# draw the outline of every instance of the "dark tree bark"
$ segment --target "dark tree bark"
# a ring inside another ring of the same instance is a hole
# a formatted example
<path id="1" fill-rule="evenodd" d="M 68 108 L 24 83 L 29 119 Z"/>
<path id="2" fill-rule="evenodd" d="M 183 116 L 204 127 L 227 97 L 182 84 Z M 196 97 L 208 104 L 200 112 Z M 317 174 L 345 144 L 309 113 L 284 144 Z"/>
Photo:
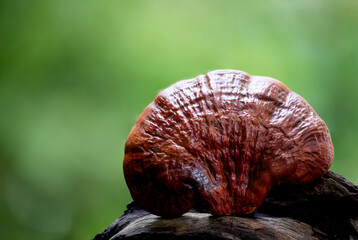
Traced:
<path id="1" fill-rule="evenodd" d="M 125 213 L 101 233 L 95 236 L 94 240 L 139 239 L 266 239 L 358 239 L 358 187 L 339 175 L 329 171 L 320 179 L 309 184 L 292 186 L 282 185 L 274 188 L 266 199 L 264 204 L 253 214 L 241 216 L 230 216 L 214 217 L 201 209 L 194 209 L 178 218 L 172 219 L 165 219 L 149 213 L 137 207 L 133 202 L 129 204 Z"/>

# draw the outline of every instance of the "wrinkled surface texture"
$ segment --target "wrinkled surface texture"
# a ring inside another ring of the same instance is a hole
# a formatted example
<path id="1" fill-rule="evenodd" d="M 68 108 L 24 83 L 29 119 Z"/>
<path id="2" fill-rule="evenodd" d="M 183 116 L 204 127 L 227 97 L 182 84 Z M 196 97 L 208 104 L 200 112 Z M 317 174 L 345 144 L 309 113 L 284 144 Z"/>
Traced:
<path id="1" fill-rule="evenodd" d="M 125 146 L 124 175 L 134 201 L 143 208 L 155 214 L 167 217 L 179 216 L 188 211 L 194 206 L 205 209 L 214 215 L 246 214 L 255 211 L 262 203 L 272 187 L 281 183 L 302 184 L 321 177 L 329 168 L 333 159 L 333 147 L 328 129 L 324 122 L 304 99 L 277 80 L 267 77 L 251 76 L 244 72 L 232 70 L 217 70 L 193 79 L 180 81 L 159 93 L 155 99 L 141 114 L 130 133 Z"/>

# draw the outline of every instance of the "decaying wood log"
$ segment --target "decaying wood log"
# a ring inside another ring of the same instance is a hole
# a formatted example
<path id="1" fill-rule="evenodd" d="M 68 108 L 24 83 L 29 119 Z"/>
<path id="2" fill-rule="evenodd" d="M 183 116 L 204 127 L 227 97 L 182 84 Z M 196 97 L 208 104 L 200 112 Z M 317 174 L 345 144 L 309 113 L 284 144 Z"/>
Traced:
<path id="1" fill-rule="evenodd" d="M 94 240 L 137 239 L 350 239 L 358 239 L 358 187 L 339 175 L 329 171 L 320 179 L 309 184 L 292 186 L 282 185 L 274 188 L 267 197 L 264 204 L 254 214 L 239 216 L 228 216 L 214 217 L 201 209 L 194 209 L 178 218 L 170 219 L 162 218 L 149 213 L 137 207 L 133 202 L 129 204 L 125 213 L 101 233 L 95 236 Z"/>

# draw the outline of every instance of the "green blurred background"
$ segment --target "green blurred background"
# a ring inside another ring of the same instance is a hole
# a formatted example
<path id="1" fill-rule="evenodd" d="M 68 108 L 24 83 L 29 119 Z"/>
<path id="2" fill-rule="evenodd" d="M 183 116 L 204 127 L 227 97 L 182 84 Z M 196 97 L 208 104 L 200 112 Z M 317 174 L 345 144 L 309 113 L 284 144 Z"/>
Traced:
<path id="1" fill-rule="evenodd" d="M 0 211 L 1 239 L 90 239 L 120 216 L 131 199 L 122 175 L 122 160 L 125 140 L 136 119 L 144 108 L 160 90 L 179 80 L 193 77 L 211 70 L 229 68 L 243 70 L 251 74 L 271 76 L 280 80 L 307 100 L 327 123 L 335 146 L 335 159 L 332 169 L 358 185 L 358 93 L 358 0 L 304 0 L 298 1 L 276 0 L 249 1 L 207 0 L 148 1 L 42 0 L 1 0 L 0 5 L 0 145 Z"/>

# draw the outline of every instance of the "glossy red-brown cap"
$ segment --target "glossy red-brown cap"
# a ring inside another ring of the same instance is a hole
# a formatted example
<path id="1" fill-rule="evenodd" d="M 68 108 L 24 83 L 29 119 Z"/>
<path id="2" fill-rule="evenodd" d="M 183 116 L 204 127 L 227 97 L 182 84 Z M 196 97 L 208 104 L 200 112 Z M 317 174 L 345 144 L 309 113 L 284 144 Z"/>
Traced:
<path id="1" fill-rule="evenodd" d="M 267 77 L 251 76 L 245 72 L 233 70 L 216 70 L 192 79 L 180 81 L 159 93 L 153 102 L 147 106 L 136 122 L 128 137 L 125 147 L 124 168 L 124 175 L 132 197 L 139 206 L 155 214 L 167 217 L 174 217 L 182 215 L 196 205 L 205 207 L 214 215 L 246 214 L 255 211 L 263 202 L 271 188 L 279 183 L 303 184 L 321 177 L 329 168 L 332 162 L 334 153 L 329 131 L 325 123 L 302 97 L 291 91 L 280 81 Z"/>

